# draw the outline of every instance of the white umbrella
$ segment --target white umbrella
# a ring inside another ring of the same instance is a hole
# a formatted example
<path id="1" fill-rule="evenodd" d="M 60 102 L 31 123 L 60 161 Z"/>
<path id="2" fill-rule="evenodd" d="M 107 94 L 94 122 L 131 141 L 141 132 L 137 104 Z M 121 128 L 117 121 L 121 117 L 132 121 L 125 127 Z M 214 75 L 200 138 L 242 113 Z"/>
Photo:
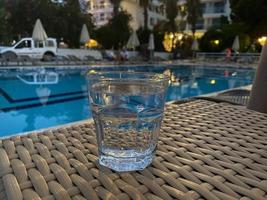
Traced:
<path id="1" fill-rule="evenodd" d="M 239 51 L 240 47 L 239 40 L 239 36 L 236 36 L 233 43 L 232 48 L 234 51 Z"/>
<path id="2" fill-rule="evenodd" d="M 48 37 L 44 29 L 40 20 L 41 19 L 37 19 L 33 30 L 32 36 L 33 40 L 40 41 L 45 41 Z"/>
<path id="3" fill-rule="evenodd" d="M 154 50 L 155 48 L 154 40 L 154 36 L 152 32 L 149 37 L 149 41 L 148 48 L 150 50 Z"/>
<path id="4" fill-rule="evenodd" d="M 41 85 L 40 87 L 36 88 L 36 92 L 38 97 L 39 97 L 40 101 L 43 105 L 46 105 L 47 101 L 48 102 L 50 94 L 51 94 L 51 90 L 49 88 L 45 87 L 44 87 Z"/>
<path id="5" fill-rule="evenodd" d="M 89 33 L 86 25 L 84 23 L 81 31 L 80 39 L 80 43 L 84 44 L 87 43 L 90 39 Z"/>
<path id="6" fill-rule="evenodd" d="M 135 30 L 134 32 L 133 30 L 133 32 L 130 37 L 128 41 L 126 46 L 127 48 L 131 48 L 135 49 L 136 47 L 140 45 L 140 43 Z"/>
<path id="7" fill-rule="evenodd" d="M 191 50 L 196 51 L 200 50 L 199 49 L 199 45 L 197 39 L 194 39 L 191 47 Z"/>

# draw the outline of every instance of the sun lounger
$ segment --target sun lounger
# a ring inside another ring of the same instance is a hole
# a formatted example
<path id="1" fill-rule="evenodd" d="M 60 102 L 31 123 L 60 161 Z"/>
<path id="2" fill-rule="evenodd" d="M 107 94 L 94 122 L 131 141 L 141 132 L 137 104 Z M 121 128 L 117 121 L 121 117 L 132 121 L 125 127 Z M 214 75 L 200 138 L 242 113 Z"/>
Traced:
<path id="1" fill-rule="evenodd" d="M 22 66 L 33 65 L 35 64 L 35 60 L 26 55 L 23 55 L 14 57 L 13 56 L 9 57 L 4 57 L 0 58 L 0 62 L 2 66 L 20 66 L 20 65 Z"/>
<path id="2" fill-rule="evenodd" d="M 70 60 L 68 60 L 70 59 L 65 56 L 59 55 L 58 55 L 55 60 L 55 63 L 58 65 L 63 65 L 61 64 L 65 65 L 69 65 Z"/>

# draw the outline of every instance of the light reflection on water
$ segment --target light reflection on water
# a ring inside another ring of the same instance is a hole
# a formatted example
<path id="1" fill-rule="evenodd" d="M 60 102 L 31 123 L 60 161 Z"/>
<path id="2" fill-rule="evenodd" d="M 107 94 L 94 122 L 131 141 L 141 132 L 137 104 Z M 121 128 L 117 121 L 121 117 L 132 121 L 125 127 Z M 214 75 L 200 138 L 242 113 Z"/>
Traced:
<path id="1" fill-rule="evenodd" d="M 29 131 L 86 119 L 91 118 L 91 113 L 88 105 L 86 79 L 85 75 L 88 69 L 84 68 L 76 69 L 58 69 L 52 68 L 48 69 L 39 67 L 34 69 L 14 69 L 10 70 L 4 69 L 0 69 L 0 136 L 5 136 L 10 134 Z M 246 85 L 251 84 L 254 76 L 254 70 L 229 68 L 218 68 L 175 66 L 163 67 L 140 66 L 134 67 L 100 68 L 102 70 L 120 70 L 143 71 L 150 71 L 161 73 L 169 73 L 170 79 L 170 86 L 168 89 L 167 101 L 178 100 L 194 96 Z M 90 68 L 94 70 L 100 70 L 95 68 Z"/>

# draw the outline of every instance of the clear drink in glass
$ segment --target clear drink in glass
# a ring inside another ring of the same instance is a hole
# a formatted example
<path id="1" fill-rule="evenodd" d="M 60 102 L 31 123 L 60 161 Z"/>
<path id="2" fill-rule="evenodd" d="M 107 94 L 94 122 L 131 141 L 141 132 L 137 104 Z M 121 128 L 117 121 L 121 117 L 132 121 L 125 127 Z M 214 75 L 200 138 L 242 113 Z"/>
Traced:
<path id="1" fill-rule="evenodd" d="M 166 89 L 168 85 L 168 77 L 162 74 L 146 73 L 122 72 L 101 72 L 88 75 L 89 97 L 91 105 L 94 122 L 95 122 L 100 164 L 118 171 L 126 171 L 139 170 L 143 169 L 151 163 L 157 144 L 164 109 Z"/>

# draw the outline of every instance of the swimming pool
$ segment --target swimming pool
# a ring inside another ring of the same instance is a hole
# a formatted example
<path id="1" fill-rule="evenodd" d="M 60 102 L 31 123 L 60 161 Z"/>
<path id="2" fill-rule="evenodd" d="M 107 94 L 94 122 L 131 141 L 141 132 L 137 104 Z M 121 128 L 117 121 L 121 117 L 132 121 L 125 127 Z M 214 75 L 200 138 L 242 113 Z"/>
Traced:
<path id="1" fill-rule="evenodd" d="M 106 67 L 68 68 L 52 67 L 46 68 L 42 67 L 30 68 L 24 68 L 0 69 L 0 137 L 9 135 L 63 124 L 91 118 L 91 114 L 88 105 L 86 79 L 85 75 L 88 70 L 106 70 L 151 71 L 161 73 L 167 70 L 171 78 L 170 85 L 168 89 L 167 101 L 178 100 L 227 89 L 251 84 L 255 71 L 248 68 L 217 67 L 185 66 L 126 66 L 122 67 Z"/>

